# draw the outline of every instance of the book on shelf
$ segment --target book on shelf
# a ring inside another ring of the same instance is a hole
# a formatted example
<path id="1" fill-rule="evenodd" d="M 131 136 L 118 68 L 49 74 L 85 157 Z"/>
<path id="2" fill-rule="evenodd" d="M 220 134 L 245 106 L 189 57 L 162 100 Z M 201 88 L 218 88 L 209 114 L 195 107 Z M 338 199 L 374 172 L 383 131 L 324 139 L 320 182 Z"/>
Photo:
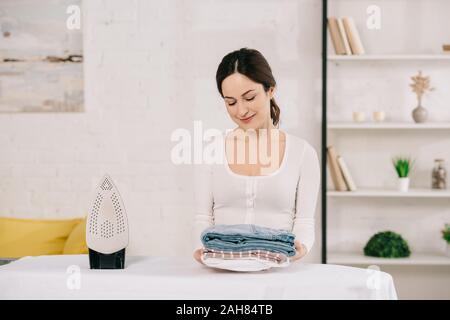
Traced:
<path id="1" fill-rule="evenodd" d="M 328 28 L 334 49 L 336 55 L 360 55 L 365 53 L 364 47 L 361 40 L 358 30 L 352 17 L 348 17 L 338 18 L 330 15 L 327 19 Z"/>
<path id="2" fill-rule="evenodd" d="M 348 190 L 352 191 L 356 191 L 356 186 L 348 168 L 348 167 L 343 157 L 339 155 L 338 154 L 337 159 L 338 163 L 342 172 L 345 182 L 347 186 Z"/>
<path id="3" fill-rule="evenodd" d="M 337 18 L 337 22 L 341 38 L 344 46 L 346 56 L 347 55 L 351 55 L 352 53 L 349 42 L 348 37 L 345 31 L 345 29 L 342 18 Z"/>
<path id="4" fill-rule="evenodd" d="M 338 55 L 344 55 L 346 52 L 342 38 L 340 32 L 337 19 L 336 17 L 328 17 L 328 27 L 330 34 L 333 46 L 334 46 L 335 52 Z"/>
<path id="5" fill-rule="evenodd" d="M 346 34 L 347 34 L 348 39 L 352 52 L 352 54 L 356 55 L 360 55 L 365 53 L 365 52 L 359 33 L 354 21 L 352 17 L 344 17 L 342 19 Z"/>
<path id="6" fill-rule="evenodd" d="M 331 145 L 327 147 L 327 155 L 330 173 L 334 186 L 337 191 L 348 191 L 347 185 L 346 185 L 342 171 L 340 167 L 337 159 L 338 155 L 335 150 L 334 146 Z"/>

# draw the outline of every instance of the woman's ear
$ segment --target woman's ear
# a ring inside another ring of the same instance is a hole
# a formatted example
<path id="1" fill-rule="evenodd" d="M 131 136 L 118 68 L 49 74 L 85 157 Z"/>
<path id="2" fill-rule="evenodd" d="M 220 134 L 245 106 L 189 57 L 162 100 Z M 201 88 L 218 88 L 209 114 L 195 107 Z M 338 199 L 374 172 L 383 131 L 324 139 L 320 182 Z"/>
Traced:
<path id="1" fill-rule="evenodd" d="M 275 91 L 275 87 L 270 87 L 269 90 L 269 99 L 272 99 L 274 95 Z"/>

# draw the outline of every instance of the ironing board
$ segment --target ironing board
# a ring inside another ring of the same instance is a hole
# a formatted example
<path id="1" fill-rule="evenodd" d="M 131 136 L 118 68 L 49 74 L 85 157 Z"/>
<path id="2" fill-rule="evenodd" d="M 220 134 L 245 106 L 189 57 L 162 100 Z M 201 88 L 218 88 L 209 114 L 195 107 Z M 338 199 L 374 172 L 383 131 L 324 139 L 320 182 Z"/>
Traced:
<path id="1" fill-rule="evenodd" d="M 190 258 L 131 256 L 126 258 L 125 269 L 119 270 L 90 270 L 88 255 L 53 255 L 51 256 L 25 257 L 0 267 L 0 299 L 151 299 L 184 300 L 211 299 L 215 300 L 244 299 L 250 300 L 259 299 L 371 299 L 398 299 L 392 276 L 382 271 L 335 265 L 306 263 L 299 261 L 286 268 L 278 268 L 252 273 L 242 273 L 209 268 L 202 265 Z"/>

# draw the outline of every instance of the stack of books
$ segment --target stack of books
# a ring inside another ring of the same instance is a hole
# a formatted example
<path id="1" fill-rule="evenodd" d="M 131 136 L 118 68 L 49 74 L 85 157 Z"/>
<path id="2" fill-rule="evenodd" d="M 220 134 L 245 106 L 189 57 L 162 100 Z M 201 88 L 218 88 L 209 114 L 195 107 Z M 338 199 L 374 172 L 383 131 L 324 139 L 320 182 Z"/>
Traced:
<path id="1" fill-rule="evenodd" d="M 450 44 L 444 44 L 443 47 L 443 52 L 446 53 L 450 53 Z"/>
<path id="2" fill-rule="evenodd" d="M 330 172 L 331 177 L 336 191 L 356 191 L 356 186 L 351 175 L 349 170 L 342 156 L 340 156 L 332 145 L 327 147 L 327 153 L 328 165 Z"/>
<path id="3" fill-rule="evenodd" d="M 334 17 L 328 17 L 328 27 L 334 48 L 337 55 L 361 55 L 365 53 L 365 51 L 358 31 L 354 22 L 353 18 L 349 17 L 338 18 Z"/>

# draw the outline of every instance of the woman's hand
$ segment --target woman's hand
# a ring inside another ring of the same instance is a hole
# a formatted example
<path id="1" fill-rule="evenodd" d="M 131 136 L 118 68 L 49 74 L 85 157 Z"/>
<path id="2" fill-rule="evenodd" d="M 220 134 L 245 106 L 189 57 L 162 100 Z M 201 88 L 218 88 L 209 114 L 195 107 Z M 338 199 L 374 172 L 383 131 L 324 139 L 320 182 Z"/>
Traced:
<path id="1" fill-rule="evenodd" d="M 201 248 L 196 250 L 195 250 L 193 254 L 194 259 L 199 262 L 199 263 L 204 264 L 202 260 L 201 259 L 203 252 L 203 248 Z"/>
<path id="2" fill-rule="evenodd" d="M 306 255 L 307 251 L 306 252 L 306 247 L 302 244 L 301 244 L 299 240 L 295 240 L 294 243 L 296 251 L 297 252 L 296 255 L 290 258 L 290 262 L 291 260 L 292 262 L 300 259 L 304 256 Z"/>

